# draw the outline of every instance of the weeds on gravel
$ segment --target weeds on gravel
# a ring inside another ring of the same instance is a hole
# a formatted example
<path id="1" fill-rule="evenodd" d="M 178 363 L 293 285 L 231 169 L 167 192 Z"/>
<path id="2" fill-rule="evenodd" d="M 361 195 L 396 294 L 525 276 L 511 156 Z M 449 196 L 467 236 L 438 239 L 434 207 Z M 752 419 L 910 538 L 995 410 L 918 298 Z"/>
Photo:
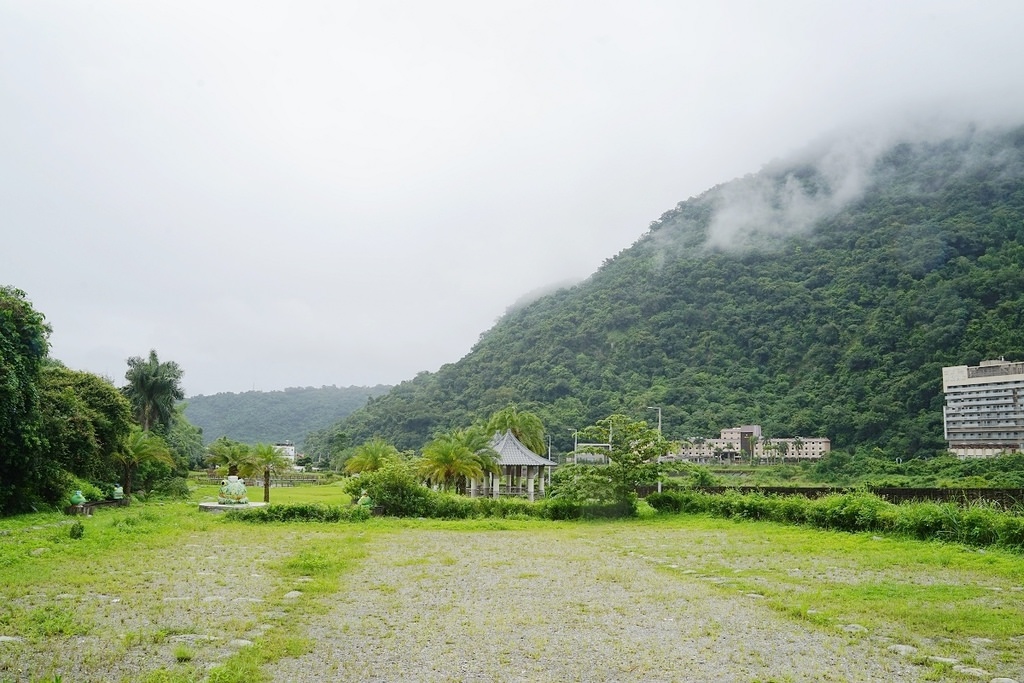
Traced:
<path id="1" fill-rule="evenodd" d="M 312 643 L 300 637 L 275 633 L 259 640 L 252 646 L 242 648 L 223 663 L 211 669 L 207 679 L 209 683 L 255 683 L 269 679 L 262 669 L 263 665 L 285 657 L 297 657 L 312 650 Z"/>
<path id="2" fill-rule="evenodd" d="M 768 522 L 724 520 L 704 517 L 663 517 L 655 522 L 609 528 L 603 541 L 625 553 L 643 554 L 668 575 L 698 581 L 730 594 L 763 596 L 761 603 L 796 620 L 840 631 L 850 623 L 865 626 L 870 634 L 892 638 L 896 642 L 934 648 L 936 643 L 966 661 L 976 653 L 969 640 L 981 638 L 993 641 L 979 654 L 990 668 L 998 669 L 1002 660 L 1021 662 L 1024 646 L 1018 637 L 1024 630 L 1024 558 L 1013 552 L 973 549 L 959 545 L 823 531 Z"/>

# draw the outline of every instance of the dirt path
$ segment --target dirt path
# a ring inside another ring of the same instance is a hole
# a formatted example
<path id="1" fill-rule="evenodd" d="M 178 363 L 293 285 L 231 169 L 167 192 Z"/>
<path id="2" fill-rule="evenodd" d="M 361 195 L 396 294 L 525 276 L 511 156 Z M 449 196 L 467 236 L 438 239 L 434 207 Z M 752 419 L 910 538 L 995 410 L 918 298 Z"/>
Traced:
<path id="1" fill-rule="evenodd" d="M 369 556 L 349 578 L 332 611 L 314 623 L 308 634 L 317 644 L 311 654 L 281 661 L 268 666 L 272 680 L 465 681 L 917 681 L 927 671 L 887 651 L 885 645 L 852 635 L 830 634 L 783 617 L 766 607 L 757 595 L 729 595 L 693 577 L 662 571 L 646 558 L 620 553 L 602 543 L 600 526 L 572 534 L 560 531 L 434 531 L 419 529 L 385 535 L 368 546 Z"/>

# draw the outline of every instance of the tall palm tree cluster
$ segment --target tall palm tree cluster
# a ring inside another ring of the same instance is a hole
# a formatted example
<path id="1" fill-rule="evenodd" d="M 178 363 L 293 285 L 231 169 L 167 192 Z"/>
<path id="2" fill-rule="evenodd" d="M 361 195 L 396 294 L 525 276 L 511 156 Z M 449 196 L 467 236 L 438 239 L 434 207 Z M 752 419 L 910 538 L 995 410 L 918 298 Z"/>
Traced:
<path id="1" fill-rule="evenodd" d="M 183 371 L 176 362 L 160 362 L 156 350 L 151 350 L 147 359 L 137 356 L 127 359 L 128 369 L 125 374 L 127 385 L 120 390 L 128 400 L 136 423 L 128 437 L 114 455 L 115 460 L 121 468 L 122 486 L 126 496 L 131 493 L 135 475 L 147 463 L 159 463 L 173 467 L 175 463 L 168 445 L 161 436 L 168 433 L 175 415 L 175 402 L 184 398 L 181 382 Z"/>

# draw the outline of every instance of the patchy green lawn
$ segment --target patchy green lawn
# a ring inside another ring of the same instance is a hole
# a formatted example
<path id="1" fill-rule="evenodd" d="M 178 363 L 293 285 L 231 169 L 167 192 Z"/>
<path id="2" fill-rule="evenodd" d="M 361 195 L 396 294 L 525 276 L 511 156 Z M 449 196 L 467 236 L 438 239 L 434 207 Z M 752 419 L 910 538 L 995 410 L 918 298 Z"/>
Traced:
<path id="1" fill-rule="evenodd" d="M 50 514 L 0 520 L 0 681 L 92 681 L 179 681 L 328 680 L 357 675 L 386 681 L 386 671 L 414 670 L 420 680 L 699 680 L 699 670 L 731 671 L 741 680 L 978 680 L 970 668 L 1024 681 L 1024 557 L 1001 552 L 758 523 L 680 516 L 600 523 L 487 520 L 457 522 L 373 519 L 361 524 L 247 524 L 197 510 L 194 500 L 98 510 L 76 541 L 69 532 L 76 519 Z M 272 489 L 272 502 L 347 502 L 339 486 Z M 202 487 L 196 499 L 215 497 L 217 487 Z"/>

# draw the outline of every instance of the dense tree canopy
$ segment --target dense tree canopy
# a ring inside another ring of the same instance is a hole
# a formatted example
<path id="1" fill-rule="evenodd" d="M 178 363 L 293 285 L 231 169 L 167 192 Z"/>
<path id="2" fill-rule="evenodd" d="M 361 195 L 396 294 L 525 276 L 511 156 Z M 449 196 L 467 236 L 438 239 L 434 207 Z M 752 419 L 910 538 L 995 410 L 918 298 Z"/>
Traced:
<path id="1" fill-rule="evenodd" d="M 757 422 L 770 437 L 828 436 L 834 448 L 879 447 L 894 457 L 931 456 L 943 451 L 941 369 L 944 365 L 975 364 L 988 357 L 1024 358 L 1024 128 L 1000 133 L 978 131 L 940 142 L 906 142 L 893 147 L 866 170 L 863 193 L 803 225 L 778 226 L 752 215 L 748 232 L 727 244 L 718 235 L 721 210 L 744 186 L 730 182 L 668 210 L 635 244 L 607 261 L 590 279 L 507 313 L 462 360 L 399 385 L 345 420 L 339 427 L 357 441 L 379 433 L 401 449 L 418 447 L 434 430 L 474 422 L 512 402 L 530 406 L 548 427 L 558 451 L 572 450 L 571 431 L 615 412 L 641 419 L 650 405 L 662 407 L 664 435 L 673 439 L 716 435 L 721 428 Z M 806 197 L 830 197 L 831 175 L 812 164 L 774 165 L 740 182 L 762 187 L 772 203 L 784 203 L 795 187 Z"/>
<path id="2" fill-rule="evenodd" d="M 5 285 L 0 290 L 0 515 L 27 509 L 39 498 L 55 498 L 59 493 L 54 471 L 42 458 L 42 418 L 39 395 L 39 375 L 48 350 L 49 329 L 42 314 L 35 310 L 22 291 Z"/>
<path id="3" fill-rule="evenodd" d="M 191 422 L 202 429 L 207 443 L 221 436 L 249 443 L 292 441 L 307 453 L 327 459 L 341 448 L 333 449 L 321 439 L 305 440 L 310 433 L 325 429 L 364 405 L 370 397 L 379 396 L 387 392 L 391 387 L 379 385 L 370 387 L 353 386 L 343 387 L 330 386 L 295 388 L 269 392 L 253 391 L 238 393 L 222 393 L 189 397 L 184 405 L 184 412 Z"/>
<path id="4" fill-rule="evenodd" d="M 131 408 L 127 400 L 108 380 L 89 373 L 71 370 L 51 360 L 43 369 L 40 378 L 43 409 L 43 429 L 46 458 L 77 477 L 96 482 L 112 482 L 118 479 L 113 457 L 130 432 L 132 424 Z"/>

